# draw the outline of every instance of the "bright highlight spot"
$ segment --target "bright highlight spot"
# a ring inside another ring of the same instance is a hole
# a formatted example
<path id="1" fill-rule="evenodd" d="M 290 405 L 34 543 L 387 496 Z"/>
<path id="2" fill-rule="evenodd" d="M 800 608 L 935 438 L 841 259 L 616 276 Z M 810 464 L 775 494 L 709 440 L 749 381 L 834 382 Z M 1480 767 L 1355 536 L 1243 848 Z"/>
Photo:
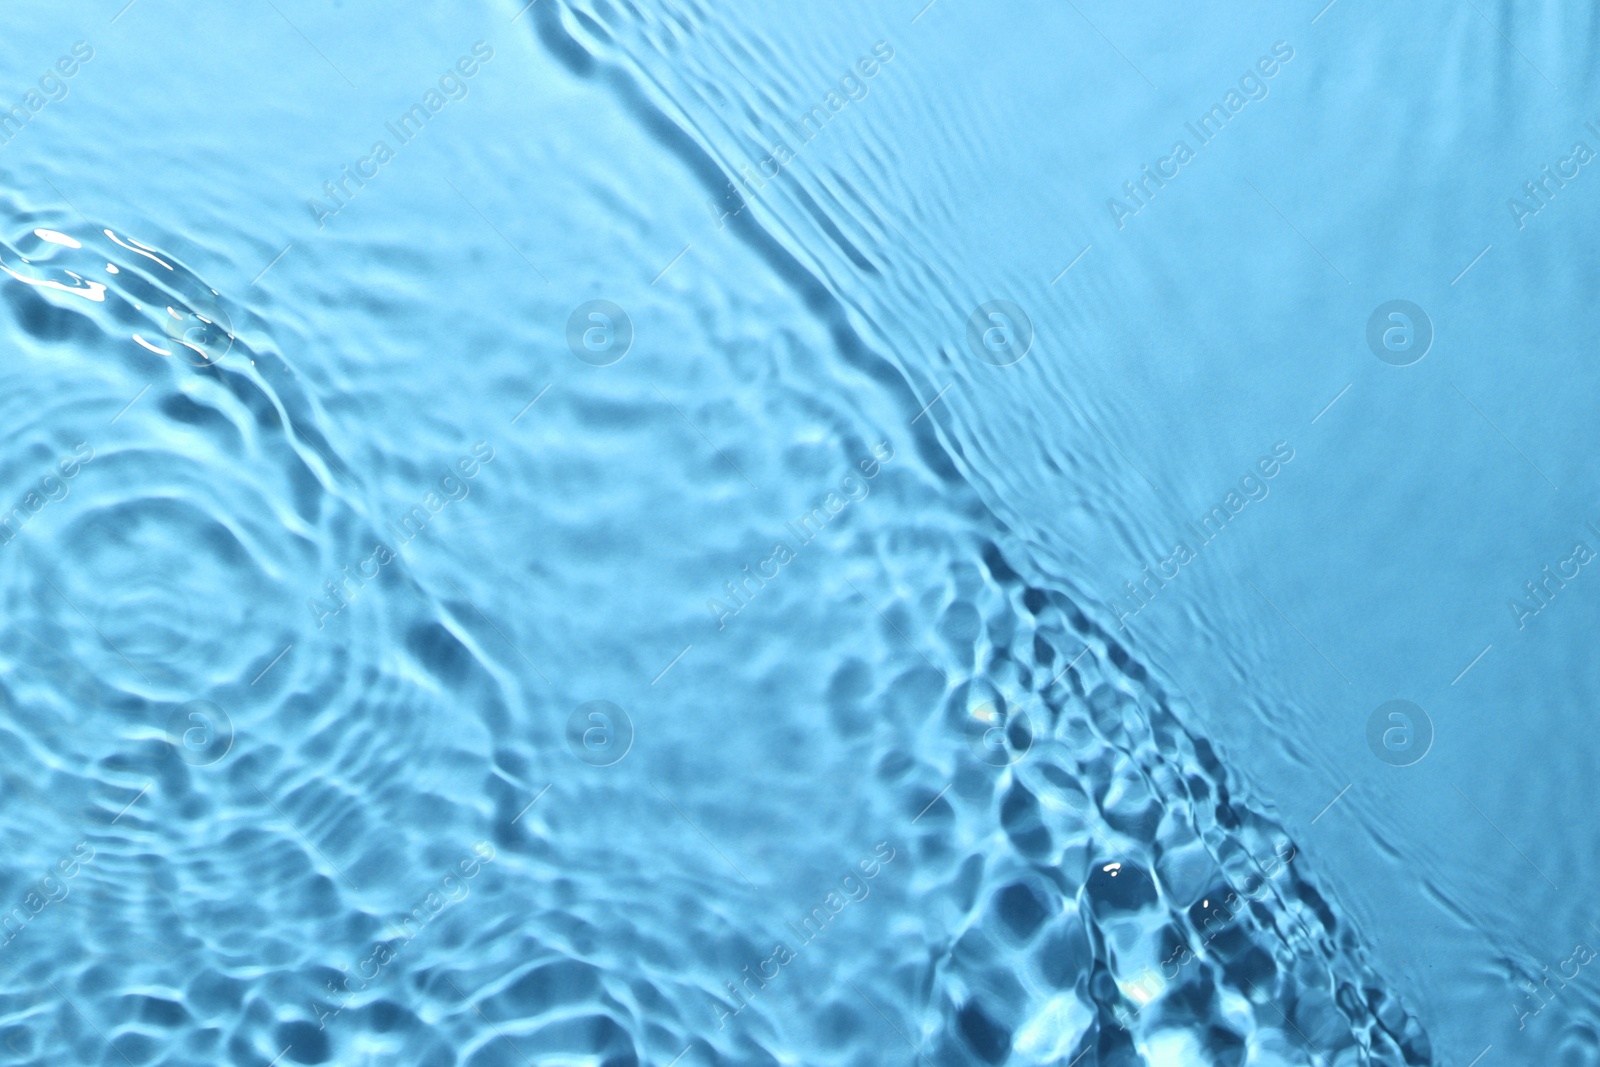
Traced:
<path id="1" fill-rule="evenodd" d="M 74 238 L 54 230 L 42 229 L 35 229 L 35 235 L 48 242 L 75 249 L 82 248 L 82 244 Z"/>

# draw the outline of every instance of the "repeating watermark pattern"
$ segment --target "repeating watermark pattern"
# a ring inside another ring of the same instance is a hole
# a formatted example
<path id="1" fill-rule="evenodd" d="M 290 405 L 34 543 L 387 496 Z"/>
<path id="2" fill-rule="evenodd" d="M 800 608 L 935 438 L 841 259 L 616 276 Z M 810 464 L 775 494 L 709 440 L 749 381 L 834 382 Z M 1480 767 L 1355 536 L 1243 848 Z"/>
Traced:
<path id="1" fill-rule="evenodd" d="M 1125 620 L 1137 615 L 1152 602 L 1167 583 L 1176 579 L 1185 567 L 1197 559 L 1200 551 L 1220 534 L 1232 518 L 1242 512 L 1249 503 L 1265 500 L 1270 494 L 1270 482 L 1295 456 L 1294 449 L 1284 440 L 1273 445 L 1270 455 L 1260 457 L 1254 466 L 1238 480 L 1237 489 L 1228 490 L 1220 502 L 1203 514 L 1198 523 L 1185 523 L 1185 532 L 1193 541 L 1183 538 L 1177 540 L 1168 556 L 1156 562 L 1153 573 L 1149 563 L 1142 566 L 1142 579 L 1124 582 L 1120 600 L 1107 602 L 1121 628 L 1126 629 Z"/>
<path id="2" fill-rule="evenodd" d="M 724 982 L 730 998 L 739 1007 L 729 1008 L 719 1004 L 714 1007 L 719 1029 L 725 1029 L 728 1021 L 750 1006 L 749 1002 L 781 974 L 781 969 L 793 961 L 804 948 L 822 934 L 830 922 L 850 904 L 863 902 L 870 894 L 869 881 L 877 877 L 898 853 L 886 840 L 875 844 L 872 855 L 859 861 L 856 868 L 839 880 L 838 888 L 829 891 L 823 901 L 804 916 L 799 923 L 787 920 L 786 927 L 795 937 L 796 948 L 791 949 L 787 941 L 777 941 L 770 956 L 756 964 L 754 974 L 748 963 L 742 970 L 740 980 Z"/>
<path id="3" fill-rule="evenodd" d="M 1166 156 L 1160 158 L 1152 165 L 1142 165 L 1139 177 L 1124 183 L 1122 197 L 1111 196 L 1106 203 L 1108 214 L 1119 231 L 1125 228 L 1127 219 L 1136 215 L 1153 202 L 1158 191 L 1180 175 L 1183 168 L 1197 157 L 1198 149 L 1207 146 L 1248 103 L 1263 101 L 1269 94 L 1268 80 L 1276 76 L 1294 56 L 1294 49 L 1287 41 L 1274 42 L 1270 55 L 1260 57 L 1252 69 L 1248 69 L 1219 101 L 1193 121 L 1185 123 L 1185 129 L 1196 144 L 1192 148 L 1187 139 L 1177 139 Z"/>
<path id="4" fill-rule="evenodd" d="M 1382 704 L 1370 714 L 1366 728 L 1366 737 L 1369 748 L 1378 759 L 1393 767 L 1408 767 L 1421 761 L 1430 752 L 1434 737 L 1434 727 L 1426 711 L 1411 701 L 1396 699 Z"/>
<path id="5" fill-rule="evenodd" d="M 50 905 L 65 900 L 70 892 L 69 882 L 80 872 L 82 865 L 92 862 L 96 850 L 86 841 L 79 841 L 70 854 L 57 861 L 53 871 L 45 873 L 29 888 L 22 901 L 0 917 L 0 931 L 5 935 L 0 948 L 8 947 L 29 923 Z"/>
<path id="6" fill-rule="evenodd" d="M 1585 142 L 1579 141 L 1574 143 L 1567 156 L 1558 160 L 1554 166 L 1544 163 L 1538 175 L 1524 183 L 1522 195 L 1509 198 L 1507 204 L 1508 210 L 1518 230 L 1525 229 L 1528 219 L 1536 216 L 1555 199 L 1557 192 L 1582 173 L 1582 168 L 1595 158 L 1596 152 Z M 1600 131 L 1591 120 L 1584 125 L 1596 138 L 1600 138 Z"/>
<path id="7" fill-rule="evenodd" d="M 799 148 L 804 148 L 850 101 L 861 102 L 869 95 L 868 80 L 876 76 L 895 56 L 895 50 L 888 42 L 880 40 L 872 46 L 872 57 L 861 57 L 854 66 L 837 80 L 837 92 L 830 87 L 820 103 L 816 104 L 797 122 L 790 123 L 790 134 Z M 738 180 L 728 182 L 721 200 L 708 200 L 707 204 L 719 229 L 724 227 L 724 220 L 738 216 L 765 187 L 767 182 L 777 178 L 798 153 L 798 148 L 791 148 L 787 140 L 780 136 L 771 147 L 770 154 L 756 165 L 759 175 L 752 173 L 749 164 L 740 165 Z"/>
<path id="8" fill-rule="evenodd" d="M 728 601 L 708 597 L 707 608 L 719 630 L 725 629 L 728 619 L 736 616 L 753 601 L 757 594 L 781 574 L 781 568 L 794 560 L 798 554 L 797 545 L 803 549 L 850 503 L 866 499 L 870 492 L 869 482 L 879 474 L 882 466 L 894 458 L 894 450 L 888 441 L 873 446 L 873 455 L 858 462 L 861 478 L 852 473 L 842 479 L 837 492 L 829 492 L 822 502 L 784 525 L 789 539 L 776 541 L 769 556 L 757 564 L 753 573 L 750 565 L 744 565 L 736 584 L 734 580 L 724 581 Z"/>
<path id="9" fill-rule="evenodd" d="M 1558 560 L 1553 567 L 1547 563 L 1534 578 L 1524 583 L 1522 596 L 1508 599 L 1508 607 L 1519 630 L 1525 629 L 1529 620 L 1549 608 L 1566 585 L 1580 575 L 1584 566 L 1595 558 L 1596 553 L 1584 540 L 1577 540 L 1566 557 Z M 1599 537 L 1600 530 L 1592 521 L 1585 525 Z"/>
<path id="10" fill-rule="evenodd" d="M 432 922 L 447 909 L 465 900 L 470 893 L 467 883 L 478 876 L 483 866 L 495 860 L 496 850 L 488 842 L 478 842 L 473 847 L 474 855 L 460 861 L 455 870 L 441 878 L 436 888 L 430 890 L 419 904 L 395 922 L 395 936 L 373 944 L 371 953 L 356 965 L 357 986 L 352 990 L 348 967 L 340 966 L 339 970 L 345 973 L 338 988 L 331 979 L 325 984 L 336 1006 L 330 1010 L 313 1001 L 310 1007 L 321 1031 L 329 1021 L 339 1015 L 354 997 L 373 983 L 387 966 Z"/>
<path id="11" fill-rule="evenodd" d="M 194 766 L 210 766 L 227 757 L 235 738 L 234 726 L 228 713 L 215 703 L 204 700 L 195 700 L 183 704 L 174 709 L 167 719 L 167 734 L 181 760 Z"/>
<path id="12" fill-rule="evenodd" d="M 1429 352 L 1434 336 L 1433 323 L 1425 310 L 1413 302 L 1395 298 L 1375 308 L 1369 317 L 1366 328 L 1366 340 L 1371 351 L 1381 360 L 1393 366 L 1406 367 L 1419 361 Z"/>
<path id="13" fill-rule="evenodd" d="M 1278 41 L 1175 141 L 1169 153 L 1142 167 L 1105 206 L 1120 232 L 1249 105 L 1268 99 L 1271 81 L 1296 55 L 1287 41 Z M 306 202 L 319 230 L 346 207 L 447 104 L 468 98 L 470 81 L 495 55 L 481 40 L 396 120 L 385 123 L 386 135 Z M 718 228 L 743 211 L 849 103 L 865 101 L 871 80 L 896 57 L 892 46 L 880 40 L 796 122 L 790 122 L 758 165 L 742 165 L 721 199 L 708 202 Z M 785 932 L 766 959 L 744 967 L 715 1006 L 719 1030 L 736 1017 L 851 905 L 868 900 L 872 882 L 897 856 L 883 840 Z M 445 507 L 470 495 L 470 482 L 496 453 L 480 441 L 403 515 L 365 557 L 325 584 L 326 598 L 307 598 L 319 631 L 357 597 Z M 481 841 L 427 893 L 357 965 L 326 986 L 333 999 L 310 1005 L 319 1031 L 344 1011 L 443 912 L 467 899 L 471 881 L 496 858 L 494 847 Z M 850 504 L 867 498 L 871 482 L 895 452 L 885 440 L 818 505 L 789 522 L 768 557 L 724 585 L 728 599 L 708 598 L 707 609 L 720 631 Z M 1183 534 L 1166 557 L 1142 568 L 1143 579 L 1123 583 L 1131 611 L 1113 606 L 1120 627 L 1144 608 L 1248 505 L 1268 498 L 1271 480 L 1295 457 L 1294 449 L 1281 440 Z M 1115 1012 L 1122 1026 L 1162 995 L 1251 904 L 1266 899 L 1269 884 L 1296 858 L 1294 846 L 1284 843 L 1257 872 L 1258 888 L 1202 900 L 1190 913 L 1193 923 L 1159 965 L 1118 986 L 1137 1007 Z M 963 739 L 977 758 L 994 767 L 1013 765 L 1030 753 L 1035 725 L 1020 703 L 997 697 L 970 704 Z M 614 766 L 632 751 L 636 731 L 627 710 L 609 700 L 590 700 L 571 710 L 563 736 L 575 759 L 594 767 Z M 975 308 L 965 323 L 965 341 L 974 358 L 995 368 L 1013 366 L 1030 354 L 1036 336 L 1029 314 L 1012 301 L 991 300 Z M 593 367 L 613 366 L 631 352 L 635 327 L 625 310 L 609 300 L 592 300 L 575 307 L 566 323 L 565 338 L 574 357 Z M 1412 766 L 1431 752 L 1435 729 L 1425 710 L 1410 701 L 1392 700 L 1371 712 L 1365 734 L 1375 756 L 1392 767 Z M 213 766 L 230 754 L 236 735 L 229 714 L 214 702 L 197 700 L 178 705 L 167 717 L 166 732 L 180 759 L 193 766 Z M 1378 358 L 1399 368 L 1416 363 L 1432 349 L 1433 325 L 1424 309 L 1409 301 L 1392 300 L 1373 310 L 1366 327 L 1367 344 Z M 195 366 L 210 366 L 227 355 L 235 339 L 226 310 L 209 303 L 200 309 L 168 307 L 162 325 L 177 357 Z M 6 946 L 48 905 L 68 898 L 69 883 L 96 854 L 82 841 L 0 921 Z M 95 52 L 80 41 L 20 104 L 0 114 L 0 145 L 7 143 L 48 103 L 66 98 L 68 80 Z M 9 543 L 45 504 L 68 496 L 67 482 L 95 457 L 86 442 L 48 474 L 0 522 L 0 545 Z M 1524 185 L 1527 200 L 1512 198 L 1507 205 L 1520 231 L 1595 157 L 1583 141 L 1566 156 Z M 1524 586 L 1528 598 L 1509 602 L 1519 629 L 1548 606 L 1595 554 L 1582 540 L 1573 552 Z M 1538 986 L 1526 981 L 1533 1005 L 1513 1003 L 1520 1030 L 1596 956 L 1583 944 Z"/>
<path id="14" fill-rule="evenodd" d="M 631 718 L 625 710 L 613 702 L 602 700 L 593 700 L 578 706 L 570 715 L 565 730 L 566 743 L 573 755 L 583 762 L 596 767 L 611 766 L 623 759 L 631 749 L 634 738 L 634 728 Z"/>
<path id="15" fill-rule="evenodd" d="M 163 318 L 164 331 L 169 339 L 175 343 L 177 356 L 193 366 L 208 366 L 217 362 L 227 354 L 235 340 L 231 320 L 226 311 L 214 301 L 205 301 L 200 308 L 166 306 Z"/>
<path id="16" fill-rule="evenodd" d="M 69 82 L 95 55 L 94 47 L 84 40 L 72 44 L 70 54 L 59 57 L 55 64 L 37 79 L 37 88 L 28 89 L 20 102 L 0 112 L 0 146 L 7 144 L 38 114 L 50 104 L 64 99 L 70 91 Z"/>
<path id="17" fill-rule="evenodd" d="M 979 305 L 967 319 L 966 338 L 969 349 L 981 361 L 997 367 L 1011 366 L 1024 358 L 1031 349 L 1034 337 L 1033 325 L 1030 318 L 1018 305 L 1006 300 L 992 300 Z"/>
<path id="18" fill-rule="evenodd" d="M 1033 744 L 1035 733 L 1031 718 L 1022 706 L 1005 700 L 983 700 L 972 706 L 963 722 L 963 736 L 968 747 L 983 763 L 997 767 L 1014 765 L 1026 757 Z"/>
<path id="19" fill-rule="evenodd" d="M 1567 959 L 1558 964 L 1559 977 L 1549 973 L 1549 964 L 1544 965 L 1542 982 L 1536 984 L 1530 979 L 1522 979 L 1526 990 L 1520 1001 L 1513 1001 L 1511 1007 L 1518 1023 L 1518 1030 L 1525 1029 L 1527 1020 L 1537 1015 L 1554 1000 L 1568 982 L 1578 977 L 1581 968 L 1594 960 L 1597 953 L 1584 943 L 1579 942 Z M 1553 978 L 1558 982 L 1553 990 L 1550 983 Z"/>
<path id="20" fill-rule="evenodd" d="M 85 441 L 75 444 L 72 455 L 63 457 L 38 480 L 36 490 L 30 488 L 19 502 L 7 512 L 0 512 L 0 546 L 10 544 L 20 533 L 28 521 L 48 504 L 66 499 L 70 492 L 70 483 L 94 457 L 94 448 Z"/>
<path id="21" fill-rule="evenodd" d="M 326 221 L 340 213 L 368 183 L 381 173 L 381 168 L 397 156 L 396 147 L 404 147 L 420 134 L 431 118 L 443 110 L 448 102 L 465 100 L 470 92 L 468 83 L 494 56 L 494 49 L 483 40 L 471 45 L 471 54 L 459 57 L 454 67 L 440 76 L 435 87 L 428 88 L 418 103 L 414 104 L 396 119 L 385 123 L 385 129 L 394 139 L 395 147 L 383 138 L 374 142 L 368 155 L 342 167 L 339 177 L 323 182 L 323 195 L 307 198 L 307 205 L 319 229 L 324 228 Z"/>
<path id="22" fill-rule="evenodd" d="M 429 491 L 423 499 L 401 514 L 398 520 L 386 523 L 392 539 L 377 542 L 369 554 L 355 564 L 355 574 L 347 564 L 341 570 L 340 576 L 324 583 L 326 598 L 308 597 L 307 604 L 319 630 L 325 628 L 325 620 L 340 613 L 356 599 L 366 584 L 379 576 L 383 567 L 402 555 L 403 549 L 425 529 L 430 521 L 450 503 L 466 499 L 470 492 L 470 482 L 495 456 L 495 450 L 484 440 L 472 445 L 472 454 L 461 458 L 437 481 L 437 491 Z"/>
<path id="23" fill-rule="evenodd" d="M 593 366 L 602 367 L 614 364 L 626 356 L 633 342 L 634 332 L 631 319 L 621 307 L 607 300 L 592 300 L 579 305 L 569 316 L 566 329 L 568 347 L 578 359 Z"/>

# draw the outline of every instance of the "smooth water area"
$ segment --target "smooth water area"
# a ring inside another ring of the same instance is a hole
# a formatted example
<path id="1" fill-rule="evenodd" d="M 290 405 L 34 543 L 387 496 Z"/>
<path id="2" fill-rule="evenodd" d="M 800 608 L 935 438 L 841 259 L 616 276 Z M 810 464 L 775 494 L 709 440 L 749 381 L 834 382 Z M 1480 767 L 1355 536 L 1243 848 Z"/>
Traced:
<path id="1" fill-rule="evenodd" d="M 1520 4 L 981 5 L 962 0 L 796 6 L 573 0 L 409 7 L 115 2 L 0 14 L 1 289 L 0 597 L 0 832 L 0 1063 L 1281 1065 L 1600 1063 L 1595 898 L 1592 556 L 1600 552 L 1593 362 L 1595 15 Z"/>

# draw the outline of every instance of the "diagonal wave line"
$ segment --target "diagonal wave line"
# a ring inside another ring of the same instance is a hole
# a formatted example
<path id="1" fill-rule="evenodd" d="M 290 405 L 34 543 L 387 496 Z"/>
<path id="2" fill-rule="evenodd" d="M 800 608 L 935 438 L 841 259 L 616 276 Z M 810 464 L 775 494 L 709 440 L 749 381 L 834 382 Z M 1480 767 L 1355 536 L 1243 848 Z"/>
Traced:
<path id="1" fill-rule="evenodd" d="M 939 793 L 932 799 L 912 821 L 912 826 L 930 810 L 949 789 L 953 783 L 951 783 L 939 791 Z"/>
<path id="2" fill-rule="evenodd" d="M 512 820 L 510 825 L 515 825 L 526 812 L 552 787 L 548 783 Z"/>
<path id="3" fill-rule="evenodd" d="M 1555 489 L 1559 492 L 1559 487 L 1514 443 L 1510 439 L 1491 419 L 1452 382 L 1451 386 L 1480 416 L 1514 450 L 1545 480 Z"/>
<path id="4" fill-rule="evenodd" d="M 251 287 L 256 286 L 264 275 L 291 250 L 294 242 L 290 242 L 287 246 L 264 267 L 251 282 Z"/>
<path id="5" fill-rule="evenodd" d="M 73 604 L 57 586 L 46 576 L 42 576 L 44 580 L 68 606 L 84 620 L 116 654 L 148 684 L 149 680 L 129 658 L 121 652 L 87 616 Z M 35 596 L 35 603 L 39 602 Z"/>
<path id="6" fill-rule="evenodd" d="M 272 669 L 293 647 L 293 641 L 288 646 L 277 655 L 256 677 L 250 684 L 253 686 L 260 681 L 262 677 Z"/>
<path id="7" fill-rule="evenodd" d="M 1317 254 L 1349 284 L 1353 284 L 1347 276 L 1291 221 L 1249 179 L 1243 179 L 1271 209 Z"/>
<path id="8" fill-rule="evenodd" d="M 1077 664 L 1090 650 L 1090 646 L 1086 645 L 1084 649 L 1065 667 L 1045 686 L 1041 693 L 1047 690 L 1057 682 L 1063 676 Z"/>
<path id="9" fill-rule="evenodd" d="M 703 34 L 702 38 L 731 68 L 735 70 L 758 95 L 762 95 L 762 90 L 753 80 L 716 42 L 711 36 Z M 693 25 L 691 21 L 686 19 L 685 23 Z"/>
<path id="10" fill-rule="evenodd" d="M 1159 497 L 1160 491 L 1150 477 L 1136 464 L 1132 460 L 1112 438 L 1086 415 L 1078 405 L 1063 393 L 1061 396 L 1078 415 L 1083 424 L 1089 426 L 1097 432 L 1147 484 Z"/>
<path id="11" fill-rule="evenodd" d="M 1454 286 L 1463 276 L 1475 266 L 1478 261 L 1482 259 L 1493 246 L 1492 243 L 1485 247 L 1456 277 L 1449 285 Z"/>
<path id="12" fill-rule="evenodd" d="M 1338 395 L 1331 401 L 1310 421 L 1313 426 L 1334 404 L 1338 402 L 1353 385 L 1353 382 L 1342 389 Z"/>
<path id="13" fill-rule="evenodd" d="M 674 802 L 651 781 L 650 785 L 699 836 L 753 889 L 757 888 L 751 879 L 688 817 L 678 805 Z"/>
<path id="14" fill-rule="evenodd" d="M 310 447 L 322 458 L 330 476 L 337 475 L 342 475 L 348 478 L 348 472 L 342 464 L 337 463 L 309 435 L 299 434 L 296 439 Z"/>
<path id="15" fill-rule="evenodd" d="M 1319 649 L 1301 629 L 1297 626 L 1257 587 L 1248 579 L 1244 579 L 1271 608 L 1322 658 L 1346 681 L 1347 685 L 1352 684 L 1350 679 Z"/>
<path id="16" fill-rule="evenodd" d="M 142 788 L 139 792 L 111 821 L 113 825 L 124 815 L 128 812 L 137 801 L 142 798 L 149 789 L 154 783 L 153 779 Z"/>
<path id="17" fill-rule="evenodd" d="M 657 682 L 693 647 L 692 643 L 687 646 L 665 667 L 655 677 L 650 684 L 652 686 Z"/>
<path id="18" fill-rule="evenodd" d="M 952 382 L 943 389 L 911 420 L 910 424 L 913 425 L 947 392 L 956 383 Z"/>
<path id="19" fill-rule="evenodd" d="M 1548 84 L 1559 92 L 1559 87 L 1536 65 L 1499 28 L 1472 0 L 1466 0 L 1474 10 L 1501 38 L 1510 47 Z"/>
<path id="20" fill-rule="evenodd" d="M 491 1020 L 481 1012 L 476 1003 L 469 997 L 447 976 L 442 976 L 447 983 L 459 994 L 467 1005 L 504 1040 L 532 1067 L 534 1067 L 534 1061 Z"/>
<path id="21" fill-rule="evenodd" d="M 134 398 L 127 403 L 110 422 L 113 424 L 128 410 L 148 391 L 151 386 L 147 383 Z"/>
<path id="22" fill-rule="evenodd" d="M 1481 660 L 1493 647 L 1491 643 L 1484 648 L 1450 683 L 1453 686 Z"/>
<path id="23" fill-rule="evenodd" d="M 1068 4 L 1091 29 L 1104 40 L 1106 44 L 1122 58 L 1124 62 L 1138 74 L 1153 89 L 1157 88 L 1154 84 L 1092 21 L 1088 19 L 1072 0 L 1067 0 Z"/>
<path id="24" fill-rule="evenodd" d="M 87 1015 L 78 1008 L 76 1004 L 61 991 L 51 979 L 47 977 L 46 981 L 72 1010 L 98 1033 L 106 1043 L 110 1047 L 132 1066 L 132 1062 Z"/>
<path id="25" fill-rule="evenodd" d="M 1476 803 L 1471 800 L 1459 787 L 1452 783 L 1452 787 L 1516 852 L 1550 885 L 1559 892 L 1559 887 L 1529 858 L 1525 852 L 1488 817 Z"/>
<path id="26" fill-rule="evenodd" d="M 532 269 L 548 284 L 548 279 L 532 261 L 471 201 L 461 191 L 449 178 L 445 177 L 446 182 L 457 194 L 501 239 L 510 248 Z"/>
<path id="27" fill-rule="evenodd" d="M 679 414 L 725 461 L 733 469 L 754 489 L 759 489 L 749 478 L 738 465 L 733 462 L 722 449 L 712 442 L 698 426 L 669 398 L 657 387 L 652 383 L 651 388 Z"/>
<path id="28" fill-rule="evenodd" d="M 513 425 L 535 404 L 549 389 L 553 383 L 547 385 L 510 421 Z"/>
<path id="29" fill-rule="evenodd" d="M 931 1062 L 900 1028 L 852 981 L 848 978 L 844 979 L 869 1006 L 873 1008 L 896 1033 L 900 1036 L 919 1058 L 932 1067 Z"/>
<path id="30" fill-rule="evenodd" d="M 56 193 L 90 229 L 94 228 L 87 217 L 73 202 L 66 197 L 55 183 L 48 178 L 41 175 L 45 181 Z"/>
<path id="31" fill-rule="evenodd" d="M 546 683 L 550 684 L 549 679 L 543 673 L 501 629 L 473 602 L 466 595 L 450 578 L 446 577 L 444 579 L 464 602 L 490 626 Z"/>
<path id="32" fill-rule="evenodd" d="M 884 621 L 900 635 L 907 645 L 915 651 L 938 673 L 944 678 L 947 687 L 950 683 L 948 674 L 931 660 L 880 608 L 846 576 L 845 582 L 850 585 L 864 601 L 876 611 Z"/>
<path id="33" fill-rule="evenodd" d="M 858 203 L 871 213 L 873 217 L 894 231 L 908 250 L 943 281 L 948 286 L 952 286 L 950 279 L 932 263 L 888 217 L 874 208 L 871 204 L 864 199 L 858 199 Z"/>
<path id="34" fill-rule="evenodd" d="M 1080 260 L 1093 248 L 1092 243 L 1084 248 L 1050 283 L 1051 287 L 1055 284 Z"/>
<path id="35" fill-rule="evenodd" d="M 298 827 L 274 800 L 257 787 L 251 786 L 280 816 L 291 830 L 336 873 L 341 877 L 354 893 L 360 894 L 359 889 L 340 867 L 333 863 L 329 857 L 305 834 Z"/>
<path id="36" fill-rule="evenodd" d="M 651 281 L 650 285 L 653 286 L 689 251 L 692 246 L 692 242 L 689 242 Z"/>
<path id="37" fill-rule="evenodd" d="M 329 57 L 318 48 L 277 6 L 272 0 L 265 0 L 295 32 L 342 78 L 352 89 L 356 88 L 344 72 L 333 63 Z"/>
<path id="38" fill-rule="evenodd" d="M 1318 815 L 1311 820 L 1312 826 L 1335 805 L 1352 787 L 1354 783 L 1350 783 L 1340 791 L 1338 795 L 1324 807 Z"/>

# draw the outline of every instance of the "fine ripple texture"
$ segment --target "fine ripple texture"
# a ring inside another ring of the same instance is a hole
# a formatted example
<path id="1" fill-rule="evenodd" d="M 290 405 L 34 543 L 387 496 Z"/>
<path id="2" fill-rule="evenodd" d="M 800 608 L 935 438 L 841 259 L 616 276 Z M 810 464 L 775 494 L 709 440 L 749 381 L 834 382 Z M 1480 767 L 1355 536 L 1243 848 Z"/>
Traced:
<path id="1" fill-rule="evenodd" d="M 1065 361 L 997 368 L 970 359 L 963 332 L 970 309 L 1003 293 L 1044 307 L 1049 275 L 1023 284 L 988 243 L 1048 191 L 1014 176 L 1003 203 L 960 201 L 994 117 L 980 95 L 935 92 L 960 33 L 924 30 L 941 8 L 765 22 L 703 4 L 545 0 L 459 12 L 426 5 L 408 25 L 301 5 L 182 16 L 146 3 L 121 14 L 73 85 L 0 160 L 5 450 L 0 495 L 16 526 L 0 549 L 3 864 L 0 900 L 0 1062 L 178 1064 L 730 1064 L 1415 1065 L 1444 1063 L 1420 1011 L 1333 887 L 1331 868 L 1376 840 L 1388 864 L 1409 859 L 1376 820 L 1330 860 L 1283 811 L 1209 681 L 1196 698 L 1177 682 L 1181 640 L 1127 636 L 1104 606 L 1106 544 L 1145 549 L 1156 484 L 1102 431 L 1140 405 L 1063 379 Z M 320 190 L 463 57 L 478 68 L 370 180 L 335 200 Z M 1092 278 L 1051 314 L 1055 337 L 1105 329 L 1094 309 L 1127 285 L 1161 287 L 1169 262 Z M 185 169 L 129 138 L 166 99 L 140 58 L 154 54 L 184 91 Z M 618 361 L 575 358 L 573 310 L 597 299 L 626 309 L 634 341 Z M 1438 862 L 1426 886 L 1463 946 L 1491 936 Z M 1474 981 L 1539 971 L 1524 939 L 1508 936 Z M 291 73 L 196 42 L 270 40 L 294 59 Z M 1550 1040 L 1555 1062 L 1592 1063 L 1598 1042 L 1580 1025 Z M 1191 632 L 1238 618 L 1231 592 L 1178 613 Z M 1148 436 L 1194 441 L 1185 411 L 1128 416 Z M 71 30 L 31 13 L 17 30 L 42 55 Z M 1255 722 L 1291 687 L 1265 680 L 1237 701 Z M 792 121 L 820 103 L 833 141 L 798 142 Z M 1227 678 L 1263 663 L 1264 637 L 1220 657 Z M 795 140 L 779 179 L 758 169 L 775 134 Z M 870 91 L 829 106 L 842 74 Z M 1042 37 L 1076 16 L 1036 10 Z M 215 91 L 238 80 L 257 95 L 244 105 Z M 979 82 L 1000 60 L 962 52 Z M 1296 768 L 1318 763 L 1272 733 Z"/>

